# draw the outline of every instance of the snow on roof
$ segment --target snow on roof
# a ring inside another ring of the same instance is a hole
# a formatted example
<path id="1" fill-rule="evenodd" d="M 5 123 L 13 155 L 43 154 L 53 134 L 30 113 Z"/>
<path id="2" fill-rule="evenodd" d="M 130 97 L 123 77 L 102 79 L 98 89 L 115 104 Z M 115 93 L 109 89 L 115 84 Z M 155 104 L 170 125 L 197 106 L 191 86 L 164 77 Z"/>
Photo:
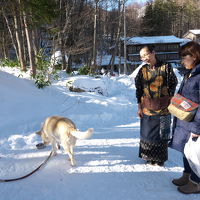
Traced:
<path id="1" fill-rule="evenodd" d="M 189 30 L 189 32 L 194 33 L 192 34 L 199 35 L 200 33 L 200 29 L 197 29 L 193 30 Z"/>
<path id="2" fill-rule="evenodd" d="M 104 55 L 102 56 L 98 56 L 96 62 L 98 66 L 108 66 L 110 63 L 111 55 Z M 118 56 L 115 56 L 115 58 L 114 65 L 118 65 L 119 64 L 118 60 Z M 125 58 L 121 57 L 121 64 L 124 64 L 124 59 Z M 131 62 L 127 60 L 127 63 L 129 63 Z"/>
<path id="3" fill-rule="evenodd" d="M 181 43 L 185 41 L 185 39 L 182 39 L 177 37 L 173 35 L 169 36 L 153 36 L 137 37 L 133 37 L 128 39 L 127 41 L 127 45 L 134 44 L 148 44 L 165 43 Z"/>

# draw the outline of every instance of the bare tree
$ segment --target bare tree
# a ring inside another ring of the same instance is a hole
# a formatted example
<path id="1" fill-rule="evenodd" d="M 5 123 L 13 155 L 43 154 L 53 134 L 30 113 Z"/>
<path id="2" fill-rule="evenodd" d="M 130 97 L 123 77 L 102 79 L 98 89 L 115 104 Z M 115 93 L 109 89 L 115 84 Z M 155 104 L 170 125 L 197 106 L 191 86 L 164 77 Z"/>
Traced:
<path id="1" fill-rule="evenodd" d="M 27 43 L 28 51 L 29 59 L 29 63 L 32 76 L 35 77 L 36 73 L 36 67 L 35 58 L 34 47 L 33 42 L 32 29 L 31 31 L 29 23 L 27 17 L 25 10 L 24 12 L 23 10 L 23 19 L 25 31 Z"/>
<path id="2" fill-rule="evenodd" d="M 123 0 L 123 12 L 124 16 L 123 14 L 124 20 L 124 74 L 127 74 L 127 49 L 126 51 L 127 48 L 126 47 L 127 43 L 126 30 L 127 32 L 126 27 L 126 11 L 125 0 Z"/>
<path id="3" fill-rule="evenodd" d="M 97 33 L 97 11 L 99 0 L 95 0 L 94 3 L 95 3 L 94 16 L 94 27 L 93 42 L 93 56 L 92 63 L 91 67 L 92 67 L 90 70 L 90 72 L 94 72 L 94 70 L 96 67 L 96 58 L 97 50 L 96 43 L 97 37 L 96 39 Z"/>
<path id="4" fill-rule="evenodd" d="M 19 9 L 18 11 L 15 7 L 14 9 L 14 13 L 13 15 L 14 19 L 14 23 L 15 31 L 16 38 L 18 49 L 18 59 L 19 59 L 22 71 L 26 71 L 26 67 L 24 53 L 24 48 L 22 32 L 21 21 L 20 22 L 21 14 Z"/>
<path id="5" fill-rule="evenodd" d="M 2 14 L 4 18 L 7 25 L 8 30 L 9 32 L 13 47 L 14 47 L 17 58 L 19 58 L 17 48 L 16 46 L 14 37 L 11 26 L 8 19 L 7 15 L 5 13 L 4 8 L 2 8 Z"/>
<path id="6" fill-rule="evenodd" d="M 117 33 L 114 46 L 113 45 L 113 50 L 110 63 L 111 65 L 111 71 L 115 70 L 114 69 L 114 64 L 115 58 L 117 54 L 120 43 L 120 39 L 122 30 L 122 21 L 124 6 L 125 5 L 120 3 L 122 2 L 119 0 L 118 3 L 118 20 Z M 121 58 L 119 58 L 120 64 L 121 62 Z"/>

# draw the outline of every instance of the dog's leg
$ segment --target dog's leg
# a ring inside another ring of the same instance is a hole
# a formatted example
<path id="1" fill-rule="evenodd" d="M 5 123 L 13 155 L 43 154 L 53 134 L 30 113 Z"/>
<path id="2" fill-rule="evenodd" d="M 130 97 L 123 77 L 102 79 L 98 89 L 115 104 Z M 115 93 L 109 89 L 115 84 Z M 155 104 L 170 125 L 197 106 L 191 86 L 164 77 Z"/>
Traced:
<path id="1" fill-rule="evenodd" d="M 74 155 L 73 147 L 74 146 L 70 145 L 69 149 L 71 156 L 72 154 L 71 159 L 71 163 L 73 163 L 72 166 L 75 166 L 76 164 L 76 160 L 75 162 Z"/>
<path id="2" fill-rule="evenodd" d="M 56 156 L 57 154 L 57 144 L 55 140 L 54 139 L 51 141 L 52 147 L 52 152 L 53 150 L 52 156 Z"/>
<path id="3" fill-rule="evenodd" d="M 71 147 L 70 145 L 69 147 L 69 145 L 65 143 L 66 144 L 62 144 L 62 145 L 64 149 L 65 153 L 67 153 L 70 159 L 71 165 L 74 166 L 76 165 L 76 160 L 75 162 L 73 150 Z"/>

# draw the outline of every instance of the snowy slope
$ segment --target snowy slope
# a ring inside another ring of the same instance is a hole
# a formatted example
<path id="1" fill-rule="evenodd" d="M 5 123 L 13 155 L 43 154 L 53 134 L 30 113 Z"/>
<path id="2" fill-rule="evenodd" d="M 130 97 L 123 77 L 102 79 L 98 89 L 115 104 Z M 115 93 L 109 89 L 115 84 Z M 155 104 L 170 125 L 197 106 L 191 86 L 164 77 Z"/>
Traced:
<path id="1" fill-rule="evenodd" d="M 125 76 L 110 78 L 105 77 L 99 80 L 107 92 L 108 96 L 103 96 L 97 93 L 71 93 L 66 87 L 66 83 L 70 78 L 62 75 L 61 79 L 43 90 L 37 89 L 32 80 L 29 79 L 27 75 L 20 72 L 16 69 L 4 68 L 0 68 L 0 101 L 1 105 L 0 126 L 0 179 L 14 178 L 25 174 L 36 168 L 48 155 L 51 149 L 50 146 L 41 150 L 37 150 L 34 146 L 42 140 L 34 132 L 40 128 L 40 124 L 47 116 L 54 115 L 62 115 L 68 117 L 74 121 L 79 129 L 84 130 L 90 127 L 94 128 L 95 132 L 92 138 L 87 140 L 79 140 L 75 149 L 75 157 L 77 161 L 77 167 L 71 167 L 67 157 L 61 150 L 57 156 L 52 158 L 42 169 L 31 176 L 21 181 L 6 183 L 0 183 L 0 200 L 62 200 L 66 199 L 71 200 L 157 200 L 195 200 L 199 199 L 199 195 L 190 195 L 188 196 L 178 193 L 175 186 L 171 184 L 171 179 L 180 176 L 182 171 L 182 164 L 181 155 L 176 151 L 169 149 L 169 158 L 164 167 L 158 167 L 147 165 L 138 157 L 139 133 L 139 120 L 136 115 L 137 106 L 135 96 L 135 87 L 131 77 Z M 91 78 L 84 76 L 84 81 L 89 85 Z M 81 85 L 80 77 L 76 77 L 76 83 Z M 18 74 L 22 74 L 19 79 Z"/>

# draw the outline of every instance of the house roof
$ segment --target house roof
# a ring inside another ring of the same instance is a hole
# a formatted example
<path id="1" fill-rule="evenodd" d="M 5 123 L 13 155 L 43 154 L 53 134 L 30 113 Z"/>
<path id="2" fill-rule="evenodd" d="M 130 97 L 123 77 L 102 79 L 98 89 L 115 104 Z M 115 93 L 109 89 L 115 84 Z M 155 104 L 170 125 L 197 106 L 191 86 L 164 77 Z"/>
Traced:
<path id="1" fill-rule="evenodd" d="M 195 30 L 190 30 L 186 32 L 183 36 L 184 37 L 185 37 L 190 33 L 194 34 L 195 35 L 200 35 L 200 29 L 193 29 Z"/>
<path id="2" fill-rule="evenodd" d="M 166 43 L 180 43 L 185 42 L 185 39 L 179 38 L 173 35 L 169 35 L 171 36 L 152 36 L 138 37 L 134 37 L 128 38 L 127 43 L 127 45 L 134 44 L 149 44 Z"/>
<path id="3" fill-rule="evenodd" d="M 102 56 L 97 56 L 96 64 L 99 66 L 108 66 L 110 63 L 111 55 L 104 55 Z M 119 63 L 118 56 L 115 56 L 114 65 L 118 65 Z M 121 57 L 121 64 L 124 64 L 124 59 L 125 58 Z M 131 62 L 127 60 L 127 63 L 129 63 Z"/>
<path id="4" fill-rule="evenodd" d="M 194 33 L 192 34 L 199 35 L 200 33 L 200 29 L 197 29 L 193 30 L 189 30 L 189 32 Z"/>

